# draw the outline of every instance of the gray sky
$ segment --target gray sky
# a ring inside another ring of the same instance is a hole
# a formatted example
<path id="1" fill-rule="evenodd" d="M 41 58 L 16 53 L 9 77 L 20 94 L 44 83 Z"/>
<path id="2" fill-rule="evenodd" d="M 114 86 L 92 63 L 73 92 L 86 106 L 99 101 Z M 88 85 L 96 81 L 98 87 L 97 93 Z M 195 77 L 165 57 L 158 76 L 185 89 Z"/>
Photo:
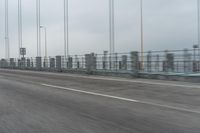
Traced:
<path id="1" fill-rule="evenodd" d="M 196 0 L 144 0 L 144 39 L 145 50 L 156 50 L 175 49 L 192 48 L 193 43 L 197 43 L 197 15 L 196 11 L 197 9 Z M 108 0 L 69 0 L 69 15 L 70 23 L 69 21 L 70 43 L 70 54 L 83 54 L 91 52 L 102 53 L 103 50 L 108 50 L 109 46 L 108 7 Z M 115 0 L 115 16 L 116 25 L 115 23 L 116 33 L 116 52 L 129 52 L 135 50 L 139 50 L 140 46 L 140 19 L 139 0 Z M 47 26 L 48 48 L 48 56 L 63 55 L 63 0 L 41 0 L 41 25 Z M 23 14 L 23 45 L 27 48 L 28 56 L 36 56 L 36 26 L 35 3 L 36 0 L 22 0 Z M 9 0 L 9 23 L 11 55 L 13 57 L 17 57 L 18 53 L 18 40 L 17 31 L 18 27 L 17 12 L 17 0 Z M 4 0 L 0 0 L 0 57 L 4 57 L 5 53 L 4 40 Z M 42 40 L 42 55 L 44 55 L 44 41 Z M 43 35 L 42 39 L 44 39 Z"/>

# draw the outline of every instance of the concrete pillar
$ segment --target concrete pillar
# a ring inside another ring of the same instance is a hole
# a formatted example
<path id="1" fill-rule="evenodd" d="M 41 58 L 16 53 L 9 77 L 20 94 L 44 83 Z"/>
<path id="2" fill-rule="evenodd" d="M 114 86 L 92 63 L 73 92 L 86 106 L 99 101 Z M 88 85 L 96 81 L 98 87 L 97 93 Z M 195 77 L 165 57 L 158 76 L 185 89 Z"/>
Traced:
<path id="1" fill-rule="evenodd" d="M 131 69 L 134 75 L 138 73 L 139 69 L 139 53 L 137 51 L 133 51 L 133 53 L 132 51 L 130 55 L 131 59 Z"/>
<path id="2" fill-rule="evenodd" d="M 36 68 L 37 70 L 41 70 L 42 68 L 42 58 L 40 57 L 36 57 Z"/>
<path id="3" fill-rule="evenodd" d="M 165 61 L 163 61 L 163 71 L 166 72 L 173 72 L 174 70 L 174 62 L 175 64 L 174 59 L 174 54 L 170 53 L 168 53 L 167 49 L 165 52 Z"/>
<path id="4" fill-rule="evenodd" d="M 90 60 L 90 54 L 85 54 L 85 67 L 87 71 L 91 71 L 90 68 L 90 63 L 91 65 Z"/>
<path id="5" fill-rule="evenodd" d="M 156 72 L 160 72 L 160 56 L 158 55 L 156 55 L 156 59 L 155 70 Z"/>
<path id="6" fill-rule="evenodd" d="M 114 69 L 117 70 L 118 68 L 118 54 L 116 52 L 114 55 Z"/>
<path id="7" fill-rule="evenodd" d="M 72 69 L 73 67 L 73 58 L 72 57 L 68 57 L 67 67 L 68 69 Z"/>
<path id="8" fill-rule="evenodd" d="M 121 65 L 121 69 L 126 70 L 127 70 L 127 57 L 128 59 L 127 55 L 123 55 L 122 58 Z"/>
<path id="9" fill-rule="evenodd" d="M 84 69 L 85 67 L 85 58 L 83 56 L 81 59 L 81 68 Z"/>
<path id="10" fill-rule="evenodd" d="M 7 68 L 8 67 L 8 63 L 7 60 L 3 59 L 1 59 L 1 67 L 3 68 Z"/>
<path id="11" fill-rule="evenodd" d="M 95 54 L 93 52 L 91 55 L 92 68 L 94 70 L 98 69 L 97 68 L 97 58 Z"/>
<path id="12" fill-rule="evenodd" d="M 152 54 L 150 50 L 147 55 L 147 72 L 151 72 L 152 70 Z"/>
<path id="13" fill-rule="evenodd" d="M 110 70 L 111 70 L 115 69 L 116 57 L 115 53 L 111 53 L 113 54 L 110 54 L 109 59 L 109 66 Z"/>
<path id="14" fill-rule="evenodd" d="M 34 68 L 34 62 L 32 57 L 31 60 L 31 68 Z"/>
<path id="15" fill-rule="evenodd" d="M 27 59 L 26 65 L 27 63 L 27 68 L 30 68 L 31 66 L 31 60 L 29 59 Z"/>
<path id="16" fill-rule="evenodd" d="M 104 54 L 102 60 L 103 61 L 102 63 L 102 67 L 105 71 L 107 69 L 108 65 L 108 51 L 104 51 Z"/>
<path id="17" fill-rule="evenodd" d="M 119 65 L 118 63 L 119 67 L 119 70 L 122 70 L 122 61 L 119 61 Z"/>
<path id="18" fill-rule="evenodd" d="M 21 68 L 21 59 L 19 59 L 18 58 L 17 63 L 18 68 Z"/>
<path id="19" fill-rule="evenodd" d="M 61 71 L 62 66 L 61 68 L 62 64 L 61 61 L 62 63 L 62 60 L 61 56 L 56 56 L 56 70 Z"/>
<path id="20" fill-rule="evenodd" d="M 77 69 L 80 69 L 80 62 L 78 60 L 77 65 Z"/>
<path id="21" fill-rule="evenodd" d="M 198 72 L 198 61 L 193 61 L 193 72 Z"/>
<path id="22" fill-rule="evenodd" d="M 97 67 L 96 64 L 97 63 L 95 54 L 93 53 L 90 54 L 86 54 L 85 57 L 86 62 L 85 60 L 85 66 L 87 71 L 90 72 L 97 69 L 95 68 Z"/>
<path id="23" fill-rule="evenodd" d="M 26 67 L 26 63 L 24 62 L 26 62 L 26 58 L 22 57 L 21 60 L 21 67 L 24 69 Z"/>
<path id="24" fill-rule="evenodd" d="M 43 67 L 46 69 L 50 68 L 49 67 L 49 58 L 48 57 L 44 57 L 43 62 Z"/>
<path id="25" fill-rule="evenodd" d="M 50 58 L 50 69 L 55 69 L 55 58 Z"/>
<path id="26" fill-rule="evenodd" d="M 183 70 L 185 73 L 192 72 L 192 57 L 191 53 L 189 53 L 188 49 L 184 49 L 184 70 Z"/>
<path id="27" fill-rule="evenodd" d="M 164 60 L 163 63 L 163 72 L 167 72 L 168 71 L 167 68 L 167 61 Z"/>
<path id="28" fill-rule="evenodd" d="M 169 53 L 166 55 L 167 67 L 168 71 L 173 72 L 174 70 L 174 54 Z"/>
<path id="29" fill-rule="evenodd" d="M 75 55 L 75 57 L 76 69 L 79 69 L 80 68 L 80 64 L 79 59 L 77 55 Z"/>
<path id="30" fill-rule="evenodd" d="M 15 64 L 14 58 L 10 58 L 10 66 L 9 64 L 10 68 L 15 68 L 16 66 L 16 62 Z"/>

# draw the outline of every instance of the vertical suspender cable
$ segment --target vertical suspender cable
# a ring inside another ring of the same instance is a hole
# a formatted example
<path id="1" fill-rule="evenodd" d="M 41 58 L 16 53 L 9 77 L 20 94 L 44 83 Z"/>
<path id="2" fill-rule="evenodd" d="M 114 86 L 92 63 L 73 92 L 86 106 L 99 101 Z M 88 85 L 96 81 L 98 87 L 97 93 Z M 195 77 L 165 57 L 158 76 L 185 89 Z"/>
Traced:
<path id="1" fill-rule="evenodd" d="M 18 36 L 19 50 L 18 48 L 19 52 L 19 59 L 20 57 L 20 48 L 22 48 L 22 11 L 21 0 L 18 0 Z"/>
<path id="2" fill-rule="evenodd" d="M 198 53 L 199 59 L 200 61 L 200 6 L 199 8 L 200 4 L 200 1 L 198 0 L 197 1 L 197 20 L 198 32 L 197 30 L 198 36 L 197 34 L 198 38 L 197 36 L 198 40 L 198 51 L 199 55 Z"/>
<path id="3" fill-rule="evenodd" d="M 114 6 L 114 0 L 112 0 L 112 42 L 113 40 L 112 48 L 112 52 L 114 55 L 115 51 L 115 14 L 114 9 L 115 11 Z"/>
<path id="4" fill-rule="evenodd" d="M 9 26 L 8 21 L 8 0 L 5 0 L 5 58 L 8 59 L 10 58 L 10 54 L 9 39 L 9 29 L 8 24 Z"/>
<path id="5" fill-rule="evenodd" d="M 37 56 L 41 56 L 41 38 L 40 23 L 40 0 L 36 0 L 36 15 L 37 29 Z"/>
<path id="6" fill-rule="evenodd" d="M 69 3 L 68 0 L 64 0 L 64 52 L 65 60 L 69 55 L 69 12 L 68 14 L 69 10 L 69 5 L 68 7 Z"/>
<path id="7" fill-rule="evenodd" d="M 143 29 L 143 0 L 140 0 L 140 8 L 141 12 L 140 10 L 141 14 L 141 69 L 143 69 L 144 61 L 144 42 L 143 38 L 144 40 Z"/>
<path id="8" fill-rule="evenodd" d="M 110 54 L 113 54 L 115 50 L 115 24 L 114 20 L 115 18 L 114 13 L 115 15 L 114 10 L 114 0 L 109 0 L 109 38 L 110 50 Z"/>
<path id="9" fill-rule="evenodd" d="M 40 0 L 38 0 L 38 23 L 39 35 L 38 34 L 39 42 L 39 56 L 41 56 L 41 34 L 40 21 Z"/>
<path id="10" fill-rule="evenodd" d="M 115 21 L 114 23 L 115 18 L 114 13 L 115 15 L 114 10 L 114 0 L 109 0 L 109 45 L 110 51 L 109 49 L 110 55 L 110 67 L 112 70 L 112 57 L 113 59 L 112 55 L 114 54 L 115 50 Z"/>
<path id="11" fill-rule="evenodd" d="M 39 48 L 39 39 L 38 36 L 39 34 L 39 30 L 38 26 L 39 28 L 38 21 L 38 0 L 36 0 L 36 25 L 37 29 L 36 27 L 37 31 L 37 56 L 39 56 L 39 50 L 38 52 Z"/>

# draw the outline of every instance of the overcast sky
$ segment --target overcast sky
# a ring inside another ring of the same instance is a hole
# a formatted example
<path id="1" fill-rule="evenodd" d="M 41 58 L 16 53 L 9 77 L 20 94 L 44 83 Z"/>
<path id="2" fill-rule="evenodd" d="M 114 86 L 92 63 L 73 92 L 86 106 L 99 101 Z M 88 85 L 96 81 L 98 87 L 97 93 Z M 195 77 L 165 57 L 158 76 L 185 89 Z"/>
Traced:
<path id="1" fill-rule="evenodd" d="M 144 42 L 145 50 L 156 50 L 175 49 L 192 48 L 193 43 L 197 43 L 197 9 L 196 0 L 144 0 Z M 70 54 L 83 54 L 92 52 L 99 53 L 109 49 L 109 37 L 108 0 L 69 0 L 69 10 Z M 131 52 L 129 51 L 139 50 L 140 46 L 140 10 L 139 8 L 140 4 L 139 0 L 115 0 L 115 12 L 116 44 L 116 52 Z M 48 52 L 48 56 L 63 55 L 63 12 L 63 0 L 41 0 L 41 25 L 47 26 Z M 35 3 L 36 0 L 22 0 L 23 14 L 23 46 L 27 48 L 28 56 L 36 56 L 36 50 L 37 46 L 36 41 L 36 26 Z M 17 57 L 18 53 L 18 38 L 17 31 L 18 33 L 17 6 L 17 0 L 9 0 L 9 32 L 10 39 L 11 57 Z M 4 57 L 5 53 L 4 38 L 4 0 L 0 0 L 0 57 Z M 44 41 L 42 41 L 42 55 L 44 55 Z M 44 40 L 43 35 L 42 38 Z"/>

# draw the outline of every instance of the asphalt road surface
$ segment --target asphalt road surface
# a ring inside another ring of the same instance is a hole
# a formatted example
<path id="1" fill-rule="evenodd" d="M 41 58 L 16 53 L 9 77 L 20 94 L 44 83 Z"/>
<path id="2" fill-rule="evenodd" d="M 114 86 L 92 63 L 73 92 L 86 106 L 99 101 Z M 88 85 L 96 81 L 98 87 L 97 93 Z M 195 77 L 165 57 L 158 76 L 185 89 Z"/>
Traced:
<path id="1" fill-rule="evenodd" d="M 196 84 L 180 82 L 174 82 L 154 80 L 113 78 L 93 76 L 64 74 L 41 72 L 37 72 L 6 70 L 0 69 L 0 133 L 200 133 L 200 85 Z"/>

